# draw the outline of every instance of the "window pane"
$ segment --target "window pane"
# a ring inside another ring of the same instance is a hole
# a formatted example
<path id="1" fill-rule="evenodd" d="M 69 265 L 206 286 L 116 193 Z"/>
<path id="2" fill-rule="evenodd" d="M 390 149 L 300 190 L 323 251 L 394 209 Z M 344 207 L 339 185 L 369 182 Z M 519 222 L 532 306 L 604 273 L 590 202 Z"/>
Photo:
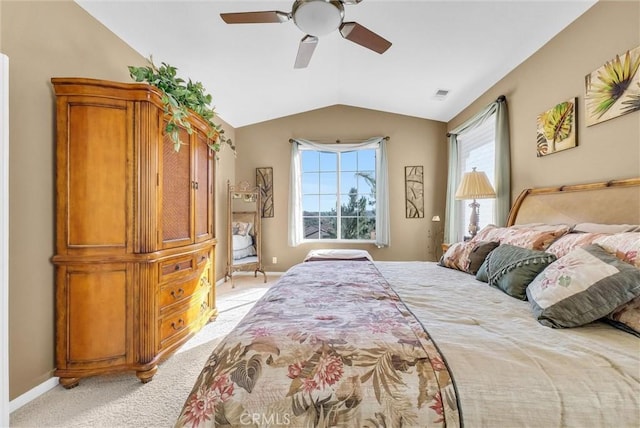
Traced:
<path id="1" fill-rule="evenodd" d="M 364 215 L 364 211 L 366 210 L 366 198 L 356 193 L 351 193 L 350 195 L 341 195 L 341 215 L 346 216 L 357 216 Z"/>
<path id="2" fill-rule="evenodd" d="M 341 239 L 363 239 L 367 240 L 371 239 L 375 239 L 375 218 L 351 217 L 342 217 Z"/>
<path id="3" fill-rule="evenodd" d="M 303 195 L 306 194 L 318 194 L 320 191 L 320 180 L 318 172 L 310 173 L 306 173 L 306 172 L 302 174 L 302 191 Z"/>
<path id="4" fill-rule="evenodd" d="M 337 239 L 337 217 L 320 217 L 320 239 Z"/>
<path id="5" fill-rule="evenodd" d="M 341 226 L 342 226 L 341 231 L 341 239 L 358 239 L 358 223 L 356 217 L 344 217 L 343 215 Z"/>
<path id="6" fill-rule="evenodd" d="M 358 162 L 357 164 L 358 158 L 357 151 L 347 152 L 341 153 L 341 171 L 347 171 L 354 172 L 358 170 Z"/>
<path id="7" fill-rule="evenodd" d="M 319 195 L 303 195 L 302 199 L 302 203 L 303 215 L 315 215 L 315 216 L 319 215 L 320 208 L 319 199 Z"/>
<path id="8" fill-rule="evenodd" d="M 376 217 L 375 216 L 375 212 L 376 202 L 374 195 L 373 197 L 369 195 L 363 195 L 362 197 L 367 201 L 364 205 L 364 211 L 363 215 Z"/>
<path id="9" fill-rule="evenodd" d="M 337 153 L 323 152 L 319 152 L 320 168 L 321 171 L 337 171 Z"/>
<path id="10" fill-rule="evenodd" d="M 364 194 L 368 194 L 375 195 L 375 171 L 362 171 L 358 176 L 358 189 L 359 193 Z"/>
<path id="11" fill-rule="evenodd" d="M 303 219 L 304 231 L 304 235 L 305 239 L 319 239 L 320 236 L 319 231 L 320 230 L 319 225 L 319 218 L 312 218 L 304 217 Z"/>
<path id="12" fill-rule="evenodd" d="M 340 177 L 340 194 L 349 194 L 354 188 L 357 192 L 358 178 L 354 172 L 341 172 Z"/>
<path id="13" fill-rule="evenodd" d="M 368 150 L 364 150 L 358 151 L 358 169 L 361 171 L 366 170 L 370 170 L 375 171 L 376 166 L 375 163 L 375 150 L 370 149 Z"/>
<path id="14" fill-rule="evenodd" d="M 320 215 L 329 216 L 336 216 L 336 195 L 319 195 L 320 207 Z"/>
<path id="15" fill-rule="evenodd" d="M 319 153 L 315 151 L 309 151 L 303 150 L 299 153 L 301 153 L 301 157 L 302 171 L 308 172 L 319 171 Z"/>
<path id="16" fill-rule="evenodd" d="M 361 224 L 360 233 L 359 239 L 375 239 L 375 217 L 371 218 L 370 216 L 366 218 L 361 218 L 360 220 Z"/>
<path id="17" fill-rule="evenodd" d="M 334 195 L 334 200 L 337 193 L 337 172 L 322 172 L 319 174 L 320 186 L 320 194 L 330 194 Z"/>

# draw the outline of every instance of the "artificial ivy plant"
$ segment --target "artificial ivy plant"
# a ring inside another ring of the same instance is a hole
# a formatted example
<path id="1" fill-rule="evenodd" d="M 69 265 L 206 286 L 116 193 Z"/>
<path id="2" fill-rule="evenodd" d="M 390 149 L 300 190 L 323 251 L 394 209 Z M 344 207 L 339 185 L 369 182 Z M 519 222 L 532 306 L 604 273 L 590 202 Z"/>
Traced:
<path id="1" fill-rule="evenodd" d="M 235 147 L 230 139 L 224 136 L 224 129 L 213 121 L 216 115 L 214 107 L 211 106 L 212 96 L 206 93 L 201 82 L 192 82 L 191 78 L 187 81 L 177 76 L 177 68 L 163 62 L 158 68 L 150 56 L 148 66 L 137 67 L 133 66 L 128 67 L 130 75 L 136 82 L 146 82 L 158 88 L 162 93 L 162 101 L 164 105 L 164 112 L 168 118 L 165 130 L 174 143 L 175 150 L 179 151 L 182 143 L 179 137 L 179 127 L 184 128 L 190 135 L 193 131 L 191 125 L 186 119 L 190 110 L 202 117 L 210 126 L 210 131 L 208 136 L 214 143 L 210 144 L 210 148 L 218 153 L 221 149 L 223 144 L 227 144 L 235 152 Z"/>

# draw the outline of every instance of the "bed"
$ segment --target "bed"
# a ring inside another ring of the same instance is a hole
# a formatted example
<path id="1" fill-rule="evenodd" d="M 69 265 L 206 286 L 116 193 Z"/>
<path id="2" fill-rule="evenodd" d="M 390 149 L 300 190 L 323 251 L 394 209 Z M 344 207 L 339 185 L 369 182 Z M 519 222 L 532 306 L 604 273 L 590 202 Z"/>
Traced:
<path id="1" fill-rule="evenodd" d="M 640 307 L 634 312 L 633 302 L 640 300 L 640 228 L 640 178 L 599 183 L 525 190 L 515 202 L 506 228 L 483 228 L 473 242 L 453 244 L 439 262 L 383 262 L 337 252 L 325 257 L 320 252 L 287 271 L 211 354 L 184 405 L 175 426 L 334 427 L 637 427 L 640 420 L 640 341 L 638 327 Z M 563 295 L 551 303 L 547 291 L 570 290 L 576 284 L 585 288 L 577 293 Z M 593 271 L 600 276 L 586 285 L 583 273 Z M 566 268 L 579 273 L 567 284 Z M 593 308 L 575 312 L 575 308 L 591 304 Z M 490 243 L 494 243 L 484 255 L 477 254 Z"/>

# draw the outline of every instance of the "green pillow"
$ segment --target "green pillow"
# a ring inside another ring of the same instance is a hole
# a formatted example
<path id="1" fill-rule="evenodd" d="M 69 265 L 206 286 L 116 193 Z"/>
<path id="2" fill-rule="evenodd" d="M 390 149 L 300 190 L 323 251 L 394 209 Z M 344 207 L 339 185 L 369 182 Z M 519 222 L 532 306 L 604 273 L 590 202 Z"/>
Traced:
<path id="1" fill-rule="evenodd" d="M 507 244 L 502 244 L 488 254 L 476 276 L 477 279 L 486 282 L 513 297 L 522 300 L 526 300 L 526 289 L 530 282 L 534 280 L 539 273 L 556 260 L 556 256 L 552 254 L 537 250 L 528 249 Z"/>

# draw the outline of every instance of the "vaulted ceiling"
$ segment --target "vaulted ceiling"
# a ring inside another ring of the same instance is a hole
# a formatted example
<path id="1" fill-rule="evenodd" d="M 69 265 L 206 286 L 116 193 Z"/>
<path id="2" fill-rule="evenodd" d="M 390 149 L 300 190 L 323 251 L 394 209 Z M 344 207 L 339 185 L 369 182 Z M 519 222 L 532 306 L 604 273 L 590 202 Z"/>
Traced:
<path id="1" fill-rule="evenodd" d="M 291 21 L 281 23 L 228 25 L 220 17 L 220 13 L 276 10 L 289 13 L 294 1 L 267 0 L 250 1 L 185 0 L 181 1 L 107 0 L 75 0 L 78 4 L 143 56 L 152 56 L 155 63 L 165 62 L 177 67 L 179 76 L 202 82 L 213 98 L 218 115 L 235 128 L 332 105 L 341 104 L 447 122 L 536 51 L 594 4 L 596 0 L 433 1 L 363 0 L 360 4 L 346 4 L 344 21 L 355 21 L 392 42 L 392 46 L 382 55 L 345 39 L 336 31 L 320 37 L 308 68 L 298 69 L 293 68 L 300 39 L 306 35 Z M 437 97 L 439 90 L 449 91 L 446 97 Z"/>

